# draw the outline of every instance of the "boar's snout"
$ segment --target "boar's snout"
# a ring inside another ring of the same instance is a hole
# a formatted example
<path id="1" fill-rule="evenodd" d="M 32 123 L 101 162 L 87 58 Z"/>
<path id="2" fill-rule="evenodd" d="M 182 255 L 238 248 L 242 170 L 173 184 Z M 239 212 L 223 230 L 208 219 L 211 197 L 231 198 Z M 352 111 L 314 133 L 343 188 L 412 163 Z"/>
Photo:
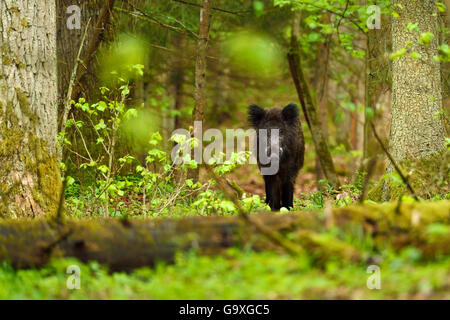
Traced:
<path id="1" fill-rule="evenodd" d="M 272 160 L 278 160 L 278 161 L 282 158 L 283 154 L 283 148 L 277 144 L 274 144 L 265 148 L 265 154 Z"/>

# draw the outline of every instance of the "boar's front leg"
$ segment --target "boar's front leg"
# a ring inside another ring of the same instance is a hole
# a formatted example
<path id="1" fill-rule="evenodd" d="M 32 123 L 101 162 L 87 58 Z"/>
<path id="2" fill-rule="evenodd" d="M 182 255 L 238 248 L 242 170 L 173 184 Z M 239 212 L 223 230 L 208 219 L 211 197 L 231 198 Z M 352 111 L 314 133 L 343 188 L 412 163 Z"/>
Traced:
<path id="1" fill-rule="evenodd" d="M 270 176 L 263 176 L 265 183 L 265 190 L 266 196 L 265 203 L 269 205 L 270 207 L 272 200 L 272 177 Z"/>
<path id="2" fill-rule="evenodd" d="M 264 176 L 266 193 L 266 202 L 270 207 L 272 211 L 278 211 L 281 207 L 281 190 L 279 180 L 276 176 Z"/>
<path id="3" fill-rule="evenodd" d="M 283 182 L 282 189 L 282 206 L 290 210 L 291 209 L 293 208 L 293 201 L 294 185 L 292 181 L 288 180 L 288 181 Z"/>

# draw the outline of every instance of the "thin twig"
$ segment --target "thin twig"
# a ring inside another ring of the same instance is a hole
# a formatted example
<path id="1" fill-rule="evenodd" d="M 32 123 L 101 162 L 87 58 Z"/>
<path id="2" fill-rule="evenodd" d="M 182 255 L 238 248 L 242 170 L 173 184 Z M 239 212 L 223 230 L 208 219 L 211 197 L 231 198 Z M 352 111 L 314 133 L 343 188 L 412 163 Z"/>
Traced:
<path id="1" fill-rule="evenodd" d="M 89 65 L 95 53 L 99 47 L 103 39 L 102 36 L 106 28 L 102 28 L 102 24 L 105 26 L 109 24 L 112 15 L 112 11 L 114 4 L 115 0 L 105 0 L 102 8 L 93 29 L 93 34 L 90 41 L 85 54 L 81 62 L 84 67 L 85 71 L 83 72 L 78 72 L 76 77 L 75 84 L 71 97 L 72 100 L 75 100 L 79 94 L 82 88 L 81 83 L 82 78 L 86 74 Z"/>
<path id="2" fill-rule="evenodd" d="M 369 161 L 367 173 L 364 179 L 361 192 L 359 199 L 358 199 L 360 204 L 362 204 L 364 201 L 366 197 L 367 193 L 367 187 L 373 174 L 375 170 L 374 170 L 376 166 L 377 160 L 375 157 L 372 157 Z"/>
<path id="3" fill-rule="evenodd" d="M 72 72 L 65 103 L 64 108 L 62 121 L 61 126 L 61 132 L 63 136 L 66 130 L 65 127 L 69 113 L 71 108 L 72 94 L 80 61 L 81 54 L 83 49 L 90 23 L 91 19 L 90 17 L 84 31 L 84 32 L 78 52 L 73 70 Z M 63 148 L 63 144 L 61 144 L 58 149 L 58 157 L 59 161 L 62 161 Z"/>
<path id="4" fill-rule="evenodd" d="M 340 37 L 340 33 L 339 29 L 342 21 L 345 17 L 345 14 L 348 8 L 349 4 L 349 0 L 347 0 L 346 5 L 345 7 L 342 15 L 338 21 L 336 27 L 337 37 L 340 44 L 341 42 Z"/>
<path id="5" fill-rule="evenodd" d="M 145 12 L 131 4 L 132 3 L 128 3 L 129 5 L 134 11 L 129 11 L 118 7 L 114 7 L 114 10 L 129 14 L 132 16 L 145 21 L 156 24 L 162 27 L 169 29 L 169 30 L 183 34 L 187 34 L 197 39 L 198 39 L 198 35 L 191 30 L 187 28 L 185 28 L 181 29 L 165 23 L 151 16 Z"/>
<path id="6" fill-rule="evenodd" d="M 213 7 L 210 9 L 217 11 L 225 13 L 230 14 L 241 16 L 243 12 L 244 13 L 247 13 L 252 12 L 248 10 L 244 11 L 233 11 L 215 7 Z M 178 2 L 184 4 L 201 8 L 202 6 L 199 4 L 186 1 L 182 0 L 173 0 L 171 1 Z"/>
<path id="7" fill-rule="evenodd" d="M 387 155 L 390 161 L 399 175 L 404 184 L 405 184 L 415 200 L 417 201 L 419 200 L 416 194 L 416 193 L 409 182 L 407 177 L 404 175 L 394 159 L 383 143 L 378 135 L 374 126 L 372 122 L 370 121 L 369 123 L 372 130 L 377 141 L 380 145 L 385 154 Z"/>
<path id="8" fill-rule="evenodd" d="M 366 33 L 362 27 L 354 20 L 349 17 L 346 17 L 345 14 L 340 13 L 327 8 L 323 7 L 310 3 L 299 1 L 296 2 L 304 5 L 308 5 L 315 8 L 325 11 L 338 16 L 349 21 L 355 26 L 356 26 L 358 30 L 362 33 L 366 35 Z"/>

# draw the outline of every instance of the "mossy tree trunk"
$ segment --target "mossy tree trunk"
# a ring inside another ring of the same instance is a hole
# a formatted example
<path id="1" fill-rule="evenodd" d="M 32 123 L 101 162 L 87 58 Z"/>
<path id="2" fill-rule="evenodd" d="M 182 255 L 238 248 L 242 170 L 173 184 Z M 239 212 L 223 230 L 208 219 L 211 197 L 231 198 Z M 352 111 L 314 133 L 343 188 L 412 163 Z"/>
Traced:
<path id="1" fill-rule="evenodd" d="M 393 18 L 392 29 L 393 52 L 397 52 L 403 48 L 407 49 L 408 53 L 393 61 L 392 106 L 389 147 L 393 158 L 398 162 L 411 161 L 415 162 L 427 158 L 430 165 L 429 170 L 433 170 L 433 157 L 441 157 L 441 153 L 445 150 L 444 130 L 442 118 L 442 102 L 440 72 L 440 63 L 434 61 L 433 57 L 438 55 L 438 22 L 436 0 L 428 0 L 415 1 L 407 0 L 395 0 L 394 4 L 399 17 Z M 386 184 L 383 193 L 383 200 L 390 200 L 392 189 Z M 429 43 L 420 41 L 421 35 L 425 33 L 431 33 L 434 37 Z M 419 31 L 407 29 L 409 23 L 417 24 Z M 413 58 L 409 53 L 418 53 L 420 58 Z M 388 172 L 393 170 L 391 165 L 388 165 Z M 442 161 L 438 160 L 437 165 Z"/>
<path id="2" fill-rule="evenodd" d="M 356 206 L 330 209 L 324 214 L 306 211 L 298 213 L 284 214 L 262 214 L 249 216 L 249 222 L 237 216 L 187 217 L 179 219 L 166 218 L 145 220 L 140 219 L 124 220 L 112 219 L 106 220 L 67 220 L 60 224 L 47 222 L 44 218 L 31 221 L 6 220 L 0 221 L 0 263 L 6 261 L 18 268 L 43 266 L 53 257 L 74 257 L 84 262 L 93 261 L 108 265 L 111 271 L 126 270 L 153 265 L 158 261 L 173 262 L 176 252 L 196 249 L 199 253 L 210 255 L 221 254 L 230 247 L 258 250 L 285 252 L 283 248 L 258 232 L 256 225 L 264 225 L 268 232 L 277 232 L 281 238 L 288 234 L 290 240 L 300 248 L 298 253 L 309 255 L 313 260 L 324 264 L 328 261 L 340 262 L 344 264 L 363 262 L 365 254 L 353 244 L 371 238 L 370 244 L 374 252 L 388 248 L 398 251 L 412 246 L 420 250 L 423 259 L 431 259 L 450 254 L 450 236 L 447 231 L 450 214 L 450 201 L 441 202 L 421 202 L 411 203 Z M 429 226 L 439 224 L 443 230 L 438 233 L 429 233 Z M 330 229 L 342 231 L 330 233 Z"/>
<path id="3" fill-rule="evenodd" d="M 56 212 L 61 186 L 59 168 L 56 157 L 57 117 L 56 16 L 56 1 L 48 0 L 33 1 L 29 0 L 6 0 L 0 2 L 0 46 L 1 50 L 0 71 L 0 216 L 16 217 L 35 217 Z"/>
<path id="4" fill-rule="evenodd" d="M 300 11 L 294 11 L 294 16 L 292 26 L 291 40 L 290 49 L 288 55 L 288 60 L 292 77 L 301 103 L 303 112 L 309 127 L 315 147 L 316 152 L 316 156 L 319 160 L 324 174 L 328 181 L 333 187 L 337 187 L 340 185 L 338 176 L 336 172 L 329 148 L 319 122 L 317 114 L 317 108 L 314 102 L 306 79 L 305 78 L 301 64 L 299 38 L 300 32 L 299 28 L 300 24 Z"/>

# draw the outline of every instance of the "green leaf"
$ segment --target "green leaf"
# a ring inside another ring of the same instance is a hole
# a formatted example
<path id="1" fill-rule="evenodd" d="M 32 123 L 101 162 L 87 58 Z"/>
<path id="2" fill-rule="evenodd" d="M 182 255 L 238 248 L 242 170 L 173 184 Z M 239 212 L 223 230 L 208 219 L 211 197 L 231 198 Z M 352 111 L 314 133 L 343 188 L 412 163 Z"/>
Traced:
<path id="1" fill-rule="evenodd" d="M 407 51 L 406 48 L 403 48 L 391 54 L 389 58 L 392 60 L 394 60 L 400 58 L 405 55 Z"/>
<path id="2" fill-rule="evenodd" d="M 422 57 L 420 53 L 416 52 L 413 52 L 410 54 L 411 58 L 416 59 L 420 59 Z"/>
<path id="3" fill-rule="evenodd" d="M 411 31 L 415 31 L 417 32 L 419 31 L 418 24 L 419 23 L 413 23 L 409 22 L 407 26 L 407 30 Z"/>
<path id="4" fill-rule="evenodd" d="M 444 3 L 440 2 L 437 2 L 436 4 L 437 8 L 440 12 L 444 12 L 446 11 L 446 7 Z"/>
<path id="5" fill-rule="evenodd" d="M 102 112 L 106 110 L 107 106 L 107 104 L 103 101 L 101 101 L 97 103 L 96 108 L 97 110 Z"/>
<path id="6" fill-rule="evenodd" d="M 110 170 L 109 169 L 106 165 L 101 165 L 97 168 L 100 172 L 105 173 L 106 173 Z"/>
<path id="7" fill-rule="evenodd" d="M 419 42 L 420 43 L 425 44 L 423 45 L 427 48 L 431 42 L 434 38 L 434 34 L 430 32 L 425 32 L 420 35 Z"/>
<path id="8" fill-rule="evenodd" d="M 73 177 L 69 176 L 67 176 L 66 179 L 66 185 L 69 186 L 74 184 L 75 180 Z"/>
<path id="9" fill-rule="evenodd" d="M 366 108 L 365 110 L 366 118 L 371 119 L 373 119 L 375 115 L 375 113 L 374 109 L 369 107 L 370 108 Z"/>
<path id="10" fill-rule="evenodd" d="M 253 8 L 256 16 L 260 16 L 263 13 L 264 9 L 264 3 L 260 1 L 254 1 L 253 4 Z"/>
<path id="11" fill-rule="evenodd" d="M 193 180 L 191 179 L 187 179 L 185 182 L 186 186 L 190 188 L 193 186 Z"/>
<path id="12" fill-rule="evenodd" d="M 127 96 L 130 92 L 129 87 L 126 85 L 122 86 L 120 88 L 122 96 Z"/>
<path id="13" fill-rule="evenodd" d="M 107 127 L 103 119 L 101 119 L 99 123 L 96 126 L 95 124 L 95 128 L 98 132 L 98 130 L 106 129 Z"/>
<path id="14" fill-rule="evenodd" d="M 137 118 L 138 114 L 137 110 L 133 108 L 131 108 L 125 112 L 124 117 L 124 118 L 128 120 L 132 118 Z"/>

